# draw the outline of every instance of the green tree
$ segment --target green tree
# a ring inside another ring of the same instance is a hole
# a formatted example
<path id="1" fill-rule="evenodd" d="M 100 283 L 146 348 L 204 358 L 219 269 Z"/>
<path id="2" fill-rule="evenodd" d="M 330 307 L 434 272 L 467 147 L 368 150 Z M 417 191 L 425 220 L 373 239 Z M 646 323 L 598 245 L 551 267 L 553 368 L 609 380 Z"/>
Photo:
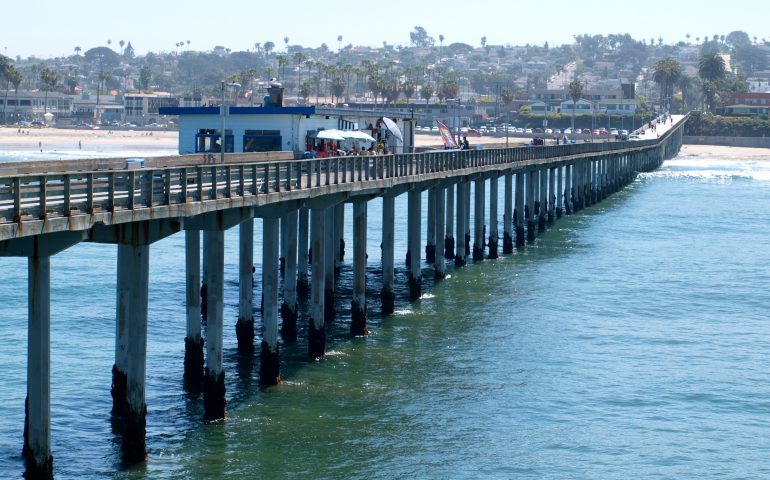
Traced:
<path id="1" fill-rule="evenodd" d="M 719 83 L 726 77 L 726 71 L 725 62 L 722 56 L 716 53 L 708 53 L 701 56 L 698 63 L 698 73 L 703 82 L 703 93 L 707 111 L 711 111 L 714 106 L 716 97 L 719 90 Z"/>
<path id="2" fill-rule="evenodd" d="M 59 81 L 59 77 L 58 73 L 54 70 L 46 67 L 41 70 L 41 79 L 43 83 L 43 87 L 45 92 L 44 107 L 44 113 L 47 113 L 47 98 L 49 90 L 54 90 L 57 86 Z"/>
<path id="3" fill-rule="evenodd" d="M 571 123 L 571 129 L 574 133 L 575 125 L 575 119 L 576 105 L 577 101 L 582 98 L 583 90 L 583 84 L 577 79 L 573 79 L 568 86 L 569 95 L 573 103 Z"/>
<path id="4" fill-rule="evenodd" d="M 410 39 L 411 45 L 417 48 L 427 47 L 431 47 L 435 44 L 435 40 L 427 34 L 426 29 L 420 26 L 415 26 L 413 32 L 410 32 Z"/>
<path id="5" fill-rule="evenodd" d="M 145 64 L 140 68 L 139 80 L 139 84 L 140 90 L 146 91 L 150 88 L 150 84 L 151 80 L 152 72 L 149 65 Z"/>
<path id="6" fill-rule="evenodd" d="M 671 99 L 673 95 L 673 88 L 678 82 L 682 74 L 682 69 L 680 63 L 668 57 L 657 62 L 653 67 L 653 81 L 659 85 L 661 90 L 661 103 L 670 105 Z"/>
<path id="7" fill-rule="evenodd" d="M 430 103 L 429 102 L 434 93 L 434 88 L 432 84 L 430 83 L 426 83 L 421 86 L 420 91 L 420 96 L 426 101 L 426 105 Z"/>

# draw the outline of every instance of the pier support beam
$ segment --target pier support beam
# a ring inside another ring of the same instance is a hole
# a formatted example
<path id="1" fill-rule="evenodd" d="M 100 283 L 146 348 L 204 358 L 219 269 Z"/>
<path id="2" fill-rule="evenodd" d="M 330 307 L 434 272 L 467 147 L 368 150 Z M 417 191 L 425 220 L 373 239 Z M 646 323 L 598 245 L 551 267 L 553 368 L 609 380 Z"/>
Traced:
<path id="1" fill-rule="evenodd" d="M 445 225 L 445 188 L 436 188 L 434 193 L 436 210 L 435 218 L 436 222 L 434 231 L 435 245 L 441 245 L 441 241 L 444 237 Z M 438 280 L 444 279 L 446 277 L 445 268 L 445 259 L 444 255 L 439 254 L 435 255 L 433 260 L 434 264 L 434 278 Z"/>
<path id="2" fill-rule="evenodd" d="M 342 262 L 344 261 L 345 255 L 344 227 L 345 209 L 345 203 L 340 203 L 334 207 L 334 216 L 335 234 L 334 245 L 336 245 L 337 250 L 334 261 L 334 273 L 340 273 Z"/>
<path id="3" fill-rule="evenodd" d="M 263 246 L 262 265 L 263 297 L 264 303 L 262 323 L 262 333 L 259 381 L 261 385 L 275 385 L 281 383 L 280 372 L 280 365 L 278 339 L 278 277 L 279 267 L 278 254 L 279 232 L 279 220 L 275 218 L 263 218 Z"/>
<path id="4" fill-rule="evenodd" d="M 383 201 L 382 214 L 382 259 L 383 285 L 381 293 L 381 310 L 383 315 L 388 315 L 394 313 L 394 304 L 395 300 L 394 287 L 394 239 L 395 197 L 388 195 L 384 195 L 382 201 Z"/>
<path id="5" fill-rule="evenodd" d="M 422 282 L 421 267 L 420 243 L 421 237 L 421 218 L 422 214 L 421 205 L 421 191 L 417 189 L 408 191 L 408 244 L 409 272 L 408 276 L 409 282 L 409 292 L 410 300 L 420 299 L 421 293 L 421 280 Z"/>
<path id="6" fill-rule="evenodd" d="M 465 191 L 468 186 L 467 182 L 461 180 L 457 185 L 456 199 L 457 229 L 459 241 L 455 243 L 455 253 L 456 251 L 455 262 L 455 266 L 462 266 L 466 264 L 466 243 L 464 239 L 465 235 L 467 217 L 465 211 L 466 207 L 465 196 Z"/>
<path id="7" fill-rule="evenodd" d="M 513 175 L 511 172 L 506 172 L 504 178 L 504 201 L 503 224 L 504 235 L 503 236 L 503 254 L 511 254 L 513 250 Z"/>
<path id="8" fill-rule="evenodd" d="M 206 352 L 206 365 L 204 377 L 204 415 L 207 420 L 215 420 L 224 419 L 226 402 L 225 393 L 225 373 L 223 367 L 223 322 L 224 304 L 223 300 L 224 290 L 224 230 L 209 230 L 207 237 L 208 242 L 204 244 L 206 267 L 208 275 L 207 335 L 205 348 Z"/>
<path id="9" fill-rule="evenodd" d="M 325 230 L 324 249 L 323 251 L 325 268 L 324 273 L 325 278 L 324 283 L 325 292 L 324 307 L 325 322 L 329 323 L 334 319 L 336 314 L 335 299 L 335 270 L 339 257 L 339 245 L 338 228 L 335 221 L 338 217 L 337 206 L 332 206 L 325 209 Z"/>
<path id="10" fill-rule="evenodd" d="M 545 231 L 547 219 L 548 201 L 548 177 L 549 169 L 544 167 L 540 169 L 538 173 L 539 181 L 539 196 L 538 225 L 538 231 L 541 232 Z"/>
<path id="11" fill-rule="evenodd" d="M 488 257 L 490 259 L 494 259 L 498 258 L 498 223 L 497 219 L 498 211 L 498 192 L 499 178 L 496 174 L 490 178 L 489 217 Z"/>
<path id="12" fill-rule="evenodd" d="M 473 261 L 480 261 L 484 259 L 484 189 L 484 178 L 475 179 L 474 200 L 474 234 L 473 251 L 472 255 Z"/>
<path id="13" fill-rule="evenodd" d="M 565 212 L 567 215 L 571 215 L 573 211 L 573 182 L 572 178 L 573 166 L 574 165 L 568 164 L 564 166 L 565 172 L 565 179 L 563 188 L 564 188 L 563 192 L 564 198 Z"/>
<path id="14" fill-rule="evenodd" d="M 253 305 L 253 273 L 254 223 L 253 219 L 249 219 L 239 224 L 239 316 L 236 325 L 236 334 L 238 351 L 243 354 L 249 354 L 254 352 L 254 328 Z"/>
<path id="15" fill-rule="evenodd" d="M 549 225 L 552 225 L 554 222 L 556 210 L 556 179 L 556 168 L 552 168 L 547 170 L 548 174 L 548 178 L 547 215 L 547 221 Z"/>
<path id="16" fill-rule="evenodd" d="M 313 254 L 311 281 L 311 300 L 310 319 L 308 333 L 308 353 L 311 358 L 322 357 L 325 353 L 325 323 L 324 318 L 325 284 L 325 234 L 326 208 L 312 208 L 311 213 L 311 247 Z"/>
<path id="17" fill-rule="evenodd" d="M 463 236 L 465 244 L 464 250 L 466 256 L 471 255 L 471 223 L 470 223 L 472 203 L 471 202 L 471 182 L 465 182 L 464 195 L 464 212 L 465 216 L 464 223 L 464 236 Z M 482 203 L 482 209 L 483 207 L 483 201 Z"/>
<path id="18" fill-rule="evenodd" d="M 445 223 L 446 231 L 444 241 L 444 258 L 451 260 L 455 258 L 455 247 L 454 224 L 455 185 L 453 184 L 447 187 L 446 200 L 446 210 Z"/>
<path id="19" fill-rule="evenodd" d="M 556 201 L 556 218 L 561 218 L 563 214 L 563 209 L 564 205 L 563 198 L 564 171 L 565 167 L 562 166 L 557 167 L 557 172 L 556 185 L 553 191 L 554 196 Z"/>
<path id="20" fill-rule="evenodd" d="M 297 249 L 298 243 L 297 232 L 298 212 L 294 210 L 283 216 L 282 221 L 287 227 L 282 231 L 286 235 L 285 268 L 283 298 L 283 302 L 281 306 L 281 334 L 283 339 L 290 341 L 296 340 L 297 334 L 297 311 L 298 307 L 297 298 Z"/>
<path id="21" fill-rule="evenodd" d="M 436 210 L 435 189 L 432 188 L 427 191 L 427 214 L 426 237 L 425 257 L 427 262 L 432 263 L 435 259 L 436 244 L 435 240 L 436 218 Z"/>
<path id="22" fill-rule="evenodd" d="M 113 414 L 121 416 L 123 421 L 122 457 L 125 462 L 132 463 L 144 461 L 146 457 L 145 435 L 146 431 L 146 414 L 145 393 L 149 270 L 149 245 L 137 245 L 118 243 L 118 302 L 116 352 L 116 363 L 113 369 Z"/>
<path id="23" fill-rule="evenodd" d="M 526 196 L 525 215 L 527 218 L 527 242 L 530 243 L 534 242 L 536 235 L 535 230 L 536 226 L 535 217 L 535 203 L 536 199 L 535 194 L 536 185 L 539 177 L 537 171 L 531 171 L 526 173 Z"/>
<path id="24" fill-rule="evenodd" d="M 516 174 L 515 183 L 515 199 L 514 222 L 516 239 L 515 244 L 517 248 L 523 248 L 526 242 L 525 225 L 525 214 L 526 210 L 525 201 L 525 175 L 522 171 Z"/>
<path id="25" fill-rule="evenodd" d="M 53 458 L 51 454 L 50 403 L 50 256 L 29 256 L 28 261 L 28 344 L 27 395 L 25 407 L 24 441 L 23 452 L 25 460 L 25 478 L 44 479 L 53 479 Z"/>
<path id="26" fill-rule="evenodd" d="M 200 290 L 200 230 L 185 230 L 186 287 L 186 327 L 184 369 L 184 379 L 188 386 L 198 390 L 203 379 L 204 357 L 204 344 L 201 333 Z"/>
<path id="27" fill-rule="evenodd" d="M 351 310 L 352 318 L 350 330 L 353 336 L 368 335 L 367 320 L 366 291 L 366 266 L 367 260 L 366 256 L 367 200 L 356 200 L 353 205 L 353 242 L 354 252 L 353 256 L 354 264 L 354 287 Z"/>
<path id="28" fill-rule="evenodd" d="M 310 292 L 310 287 L 308 279 L 308 253 L 309 245 L 308 241 L 309 233 L 309 211 L 305 208 L 299 209 L 299 225 L 297 255 L 298 260 L 297 265 L 297 293 L 304 295 Z"/>

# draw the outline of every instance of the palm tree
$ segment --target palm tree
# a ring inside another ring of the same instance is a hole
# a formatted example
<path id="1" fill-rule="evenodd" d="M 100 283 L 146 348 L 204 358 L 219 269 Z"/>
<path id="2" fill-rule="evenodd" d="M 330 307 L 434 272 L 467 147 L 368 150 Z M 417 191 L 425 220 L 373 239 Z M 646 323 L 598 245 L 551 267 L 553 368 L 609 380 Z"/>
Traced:
<path id="1" fill-rule="evenodd" d="M 74 49 L 76 55 L 79 55 L 82 50 L 80 46 L 76 46 Z"/>
<path id="2" fill-rule="evenodd" d="M 481 39 L 481 47 L 484 48 L 486 47 L 487 42 L 487 38 L 486 36 L 482 36 Z"/>
<path id="3" fill-rule="evenodd" d="M 288 44 L 290 40 L 288 36 L 287 36 L 283 38 L 285 45 L 286 51 L 288 51 Z"/>
<path id="4" fill-rule="evenodd" d="M 440 44 L 439 53 L 439 62 L 441 59 L 443 43 L 445 36 L 442 34 L 440 34 L 439 37 Z"/>
<path id="5" fill-rule="evenodd" d="M 297 85 L 298 92 L 302 85 L 301 76 L 303 63 L 306 59 L 306 57 L 303 53 L 299 51 L 294 54 L 294 59 L 297 65 L 297 72 L 298 76 Z"/>
<path id="6" fill-rule="evenodd" d="M 431 83 L 426 83 L 421 86 L 420 91 L 420 96 L 424 99 L 426 100 L 426 105 L 429 104 L 430 99 L 433 95 L 434 91 L 434 89 Z"/>
<path id="7" fill-rule="evenodd" d="M 673 93 L 673 86 L 677 84 L 682 74 L 682 69 L 680 63 L 668 57 L 657 62 L 653 67 L 653 81 L 661 87 L 661 102 L 670 106 L 671 100 Z"/>
<path id="8" fill-rule="evenodd" d="M 568 88 L 570 97 L 573 103 L 571 125 L 571 129 L 574 133 L 575 125 L 575 118 L 576 104 L 578 100 L 582 97 L 583 91 L 583 84 L 576 78 L 570 82 Z"/>
<path id="9" fill-rule="evenodd" d="M 13 117 L 15 120 L 17 116 L 18 100 L 18 91 L 20 86 L 23 81 L 23 77 L 22 73 L 18 70 L 14 69 L 11 73 L 10 80 L 14 87 L 15 93 L 15 103 Z"/>
<path id="10" fill-rule="evenodd" d="M 698 72 L 700 77 L 703 81 L 703 87 L 704 97 L 706 101 L 706 106 L 709 111 L 713 108 L 714 100 L 718 87 L 718 82 L 724 79 L 726 72 L 725 62 L 723 57 L 716 53 L 707 53 L 700 57 L 698 65 L 699 69 Z"/>
<path id="11" fill-rule="evenodd" d="M 286 80 L 285 79 L 285 68 L 287 64 L 288 66 L 289 61 L 287 57 L 284 55 L 278 55 L 276 58 L 277 63 L 281 80 L 282 81 Z"/>
<path id="12" fill-rule="evenodd" d="M 266 56 L 268 56 L 269 57 L 272 51 L 275 47 L 275 43 L 271 41 L 266 41 L 263 46 Z"/>
<path id="13" fill-rule="evenodd" d="M 689 43 L 689 41 L 691 37 L 691 34 L 689 33 L 688 32 L 685 36 L 687 40 L 688 45 Z"/>
<path id="14" fill-rule="evenodd" d="M 107 45 L 110 46 L 112 43 L 111 39 L 108 39 L 107 41 Z"/>
<path id="15" fill-rule="evenodd" d="M 11 80 L 10 82 L 11 74 L 11 70 L 13 67 L 11 66 L 7 57 L 0 55 L 0 78 L 4 78 L 6 81 L 6 86 L 5 97 L 3 105 L 2 120 L 4 124 L 6 121 L 6 113 L 7 99 L 10 88 Z"/>
<path id="16" fill-rule="evenodd" d="M 124 51 L 125 40 L 120 40 L 119 43 L 119 45 L 121 49 L 121 55 L 123 55 Z"/>
<path id="17" fill-rule="evenodd" d="M 55 89 L 58 83 L 59 79 L 58 73 L 54 70 L 49 68 L 44 68 L 41 72 L 41 80 L 42 80 L 45 92 L 44 107 L 44 113 L 47 113 L 47 97 L 49 91 Z"/>
<path id="18" fill-rule="evenodd" d="M 707 81 L 718 81 L 723 79 L 726 74 L 726 67 L 724 59 L 722 56 L 716 53 L 707 53 L 700 57 L 698 64 L 698 73 L 701 78 Z"/>
<path id="19" fill-rule="evenodd" d="M 341 45 L 343 38 L 342 34 L 337 36 L 338 46 L 338 51 L 341 51 Z"/>

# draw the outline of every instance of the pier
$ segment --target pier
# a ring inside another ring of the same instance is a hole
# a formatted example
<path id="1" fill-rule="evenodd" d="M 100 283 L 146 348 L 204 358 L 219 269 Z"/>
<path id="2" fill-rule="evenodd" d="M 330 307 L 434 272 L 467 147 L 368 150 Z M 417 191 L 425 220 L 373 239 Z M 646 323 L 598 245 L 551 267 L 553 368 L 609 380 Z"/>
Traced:
<path id="1" fill-rule="evenodd" d="M 126 170 L 125 161 L 111 160 L 12 165 L 0 173 L 0 255 L 28 258 L 28 379 L 23 450 L 30 478 L 52 478 L 50 391 L 50 325 L 51 257 L 81 242 L 108 243 L 117 246 L 117 285 L 115 303 L 115 359 L 112 384 L 113 414 L 123 424 L 123 460 L 132 463 L 145 460 L 147 328 L 149 273 L 153 243 L 174 234 L 185 234 L 186 304 L 186 337 L 178 341 L 184 345 L 185 382 L 202 389 L 206 421 L 226 418 L 225 375 L 223 365 L 224 231 L 239 226 L 239 312 L 236 326 L 239 351 L 255 352 L 254 338 L 259 336 L 259 382 L 267 387 L 281 382 L 279 338 L 296 339 L 298 321 L 307 322 L 309 360 L 326 354 L 325 325 L 334 317 L 335 269 L 346 254 L 353 258 L 354 285 L 349 320 L 352 337 L 367 335 L 366 268 L 367 202 L 382 196 L 382 312 L 394 312 L 394 238 L 404 234 L 407 241 L 408 290 L 411 300 L 421 297 L 424 260 L 434 267 L 435 279 L 445 278 L 448 260 L 457 266 L 489 260 L 526 248 L 563 215 L 570 215 L 602 200 L 631 182 L 637 173 L 654 170 L 680 150 L 685 117 L 657 139 L 629 142 L 613 142 L 369 156 L 295 159 L 289 154 L 227 154 L 223 164 L 204 154 L 146 160 L 145 168 Z M 254 219 L 263 221 L 262 299 L 253 297 Z M 395 197 L 408 196 L 407 232 L 395 232 Z M 353 245 L 343 245 L 344 203 L 353 204 Z M 309 318 L 298 318 L 297 296 L 310 293 Z M 261 332 L 255 332 L 254 310 L 262 308 Z M 423 202 L 427 207 L 428 228 L 421 230 Z M 207 336 L 201 334 L 202 315 L 206 318 Z M 283 270 L 284 288 L 280 292 L 279 271 Z M 497 205 L 502 182 L 503 202 Z M 501 214 L 503 230 L 497 230 Z"/>

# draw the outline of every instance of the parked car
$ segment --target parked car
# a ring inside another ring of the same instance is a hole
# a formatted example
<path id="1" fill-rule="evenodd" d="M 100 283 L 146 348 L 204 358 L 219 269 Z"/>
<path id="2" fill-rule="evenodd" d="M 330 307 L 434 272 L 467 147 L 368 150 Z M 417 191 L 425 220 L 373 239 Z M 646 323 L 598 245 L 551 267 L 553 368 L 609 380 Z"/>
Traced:
<path id="1" fill-rule="evenodd" d="M 642 140 L 640 136 L 635 134 L 632 134 L 628 136 L 628 140 L 631 141 L 638 141 Z"/>
<path id="2" fill-rule="evenodd" d="M 582 129 L 582 134 L 590 135 L 593 132 L 589 129 L 585 128 L 586 129 Z"/>
<path id="3" fill-rule="evenodd" d="M 571 135 L 572 133 L 572 129 L 569 127 L 568 127 L 564 129 L 563 133 L 566 135 Z"/>
<path id="4" fill-rule="evenodd" d="M 524 133 L 527 134 L 532 134 L 533 132 L 534 131 L 530 128 L 528 128 L 524 130 Z"/>

